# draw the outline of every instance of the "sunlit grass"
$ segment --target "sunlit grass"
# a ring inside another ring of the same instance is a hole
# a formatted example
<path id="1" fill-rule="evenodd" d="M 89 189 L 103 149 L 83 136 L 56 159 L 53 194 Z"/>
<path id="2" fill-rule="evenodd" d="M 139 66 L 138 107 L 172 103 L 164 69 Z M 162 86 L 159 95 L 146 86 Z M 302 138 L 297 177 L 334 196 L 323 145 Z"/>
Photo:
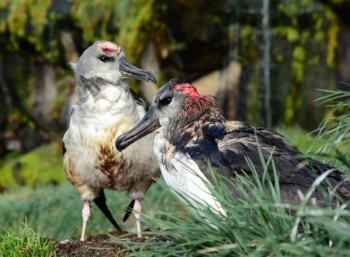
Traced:
<path id="1" fill-rule="evenodd" d="M 5 234 L 0 234 L 0 257 L 8 257 L 12 256 L 21 257 L 27 257 L 40 256 L 47 257 L 52 256 L 54 244 L 54 242 L 42 238 L 41 235 L 30 228 L 25 224 L 20 224 L 14 229 L 8 229 Z"/>

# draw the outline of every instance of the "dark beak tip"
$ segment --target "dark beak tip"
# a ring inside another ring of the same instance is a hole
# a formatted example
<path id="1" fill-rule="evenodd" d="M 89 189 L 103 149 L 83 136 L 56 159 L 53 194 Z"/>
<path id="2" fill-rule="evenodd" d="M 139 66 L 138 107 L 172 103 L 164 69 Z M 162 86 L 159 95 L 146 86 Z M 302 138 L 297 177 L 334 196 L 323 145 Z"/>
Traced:
<path id="1" fill-rule="evenodd" d="M 147 80 L 149 81 L 147 82 L 151 82 L 155 84 L 157 83 L 157 80 L 151 71 L 147 70 L 147 72 L 149 75 Z"/>
<path id="2" fill-rule="evenodd" d="M 155 78 L 151 78 L 150 77 L 149 82 L 153 82 L 151 83 L 157 84 L 157 80 Z"/>
<path id="3" fill-rule="evenodd" d="M 123 145 L 123 143 L 124 135 L 122 135 L 118 137 L 115 144 L 116 148 L 119 152 L 123 151 L 126 147 L 128 145 Z"/>

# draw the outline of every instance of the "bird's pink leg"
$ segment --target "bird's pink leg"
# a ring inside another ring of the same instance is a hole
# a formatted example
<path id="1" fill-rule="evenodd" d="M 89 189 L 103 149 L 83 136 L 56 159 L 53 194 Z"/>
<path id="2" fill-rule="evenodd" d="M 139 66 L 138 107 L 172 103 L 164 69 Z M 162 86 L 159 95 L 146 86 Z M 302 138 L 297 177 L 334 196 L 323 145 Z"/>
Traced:
<path id="1" fill-rule="evenodd" d="M 82 231 L 80 241 L 85 241 L 85 237 L 86 227 L 90 214 L 90 206 L 89 201 L 84 201 L 84 203 L 82 211 L 82 216 L 83 220 Z"/>
<path id="2" fill-rule="evenodd" d="M 141 212 L 141 204 L 140 200 L 135 200 L 134 209 L 135 216 L 136 220 L 137 233 L 137 237 L 141 238 L 142 237 L 141 230 L 140 216 Z"/>

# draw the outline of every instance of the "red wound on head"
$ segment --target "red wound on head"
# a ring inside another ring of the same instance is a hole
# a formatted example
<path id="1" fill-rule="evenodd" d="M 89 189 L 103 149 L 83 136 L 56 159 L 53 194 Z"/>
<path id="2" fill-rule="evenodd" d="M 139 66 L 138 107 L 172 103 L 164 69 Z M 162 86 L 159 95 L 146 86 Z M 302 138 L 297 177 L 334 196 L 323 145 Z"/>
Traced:
<path id="1" fill-rule="evenodd" d="M 174 86 L 173 89 L 173 90 L 177 90 L 180 91 L 189 96 L 200 96 L 200 95 L 196 89 L 196 88 L 191 85 L 187 83 L 183 84 L 179 84 Z"/>
<path id="2" fill-rule="evenodd" d="M 110 48 L 101 48 L 102 52 L 107 53 L 105 54 L 109 54 L 113 52 L 114 52 L 114 50 Z"/>
<path id="3" fill-rule="evenodd" d="M 114 44 L 114 43 L 106 41 L 107 42 L 102 42 L 98 45 L 101 51 L 106 54 L 117 53 L 121 50 L 121 48 Z"/>

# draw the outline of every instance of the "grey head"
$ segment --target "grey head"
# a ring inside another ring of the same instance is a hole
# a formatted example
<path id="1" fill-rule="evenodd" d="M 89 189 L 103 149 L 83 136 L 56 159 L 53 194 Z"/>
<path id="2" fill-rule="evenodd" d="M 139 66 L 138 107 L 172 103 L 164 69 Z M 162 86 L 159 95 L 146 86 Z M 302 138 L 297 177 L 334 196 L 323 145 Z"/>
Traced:
<path id="1" fill-rule="evenodd" d="M 81 77 L 87 80 L 99 78 L 117 85 L 120 80 L 128 78 L 134 78 L 150 82 L 156 83 L 156 77 L 149 71 L 138 68 L 129 63 L 125 56 L 123 49 L 112 42 L 106 41 L 98 41 L 85 50 L 79 59 L 77 64 L 70 64 L 75 71 L 77 79 Z"/>
<path id="2" fill-rule="evenodd" d="M 116 144 L 117 149 L 120 151 L 126 148 L 134 142 L 161 127 L 166 130 L 170 126 L 172 126 L 172 122 L 182 120 L 182 122 L 186 123 L 188 118 L 191 119 L 195 119 L 195 115 L 198 111 L 198 105 L 193 104 L 203 97 L 197 91 L 195 87 L 187 83 L 182 83 L 177 79 L 172 79 L 160 88 L 154 99 L 151 107 L 142 120 L 126 133 L 118 137 Z"/>

